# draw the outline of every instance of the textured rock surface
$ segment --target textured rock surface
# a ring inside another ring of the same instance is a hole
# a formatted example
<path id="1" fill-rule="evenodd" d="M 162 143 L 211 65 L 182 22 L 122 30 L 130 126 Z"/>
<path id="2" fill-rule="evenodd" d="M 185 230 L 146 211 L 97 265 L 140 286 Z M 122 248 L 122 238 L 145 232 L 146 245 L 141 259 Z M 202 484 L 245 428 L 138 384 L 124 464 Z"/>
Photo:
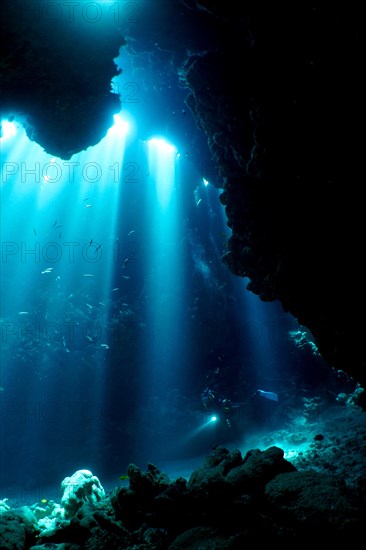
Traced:
<path id="1" fill-rule="evenodd" d="M 364 275 L 361 256 L 364 228 L 356 182 L 362 171 L 361 141 L 363 113 L 360 76 L 360 39 L 354 14 L 316 7 L 301 3 L 290 9 L 244 6 L 239 17 L 230 5 L 220 6 L 220 17 L 229 32 L 223 32 L 220 50 L 193 59 L 186 65 L 186 79 L 193 93 L 188 101 L 208 138 L 211 150 L 220 170 L 225 189 L 221 197 L 233 233 L 224 260 L 232 272 L 250 279 L 249 288 L 265 301 L 279 299 L 284 307 L 313 332 L 321 353 L 331 366 L 344 369 L 362 383 L 365 379 L 365 355 L 362 348 L 362 327 L 354 318 L 354 302 L 349 295 L 349 289 L 361 288 Z M 204 2 L 215 17 L 219 9 L 214 3 Z M 343 30 L 347 34 L 346 44 L 339 38 Z M 362 310 L 362 297 L 357 293 L 357 302 Z"/>
<path id="2" fill-rule="evenodd" d="M 18 548 L 37 550 L 49 548 L 68 550 L 86 549 L 171 550 L 203 548 L 235 549 L 244 547 L 255 540 L 273 544 L 280 543 L 282 548 L 293 548 L 294 543 L 304 542 L 308 544 L 324 536 L 331 546 L 338 547 L 352 540 L 353 548 L 364 549 L 363 535 L 366 504 L 364 492 L 357 490 L 349 480 L 323 469 L 315 456 L 305 469 L 298 469 L 284 458 L 284 451 L 275 445 L 263 451 L 251 449 L 243 457 L 238 449 L 229 450 L 223 447 L 216 447 L 208 454 L 201 467 L 191 473 L 188 483 L 183 477 L 172 481 L 155 466 L 149 463 L 146 473 L 133 464 L 128 467 L 129 487 L 115 488 L 104 500 L 84 503 L 74 517 L 56 526 L 52 533 L 42 530 L 32 509 L 39 510 L 36 505 L 9 510 L 0 515 L 0 545 L 4 550 Z M 339 454 L 337 462 L 349 461 L 347 454 Z M 362 437 L 358 438 L 360 452 L 365 452 Z M 359 418 L 358 430 L 365 426 L 363 418 Z M 323 453 L 319 446 L 318 457 Z M 241 472 L 245 472 L 245 484 Z"/>
<path id="3" fill-rule="evenodd" d="M 92 24 L 76 9 L 73 16 L 67 12 L 67 5 L 60 3 L 48 3 L 48 11 L 43 10 L 40 2 L 7 2 L 2 3 L 1 18 L 1 31 L 2 37 L 0 70 L 1 88 L 1 115 L 16 115 L 25 127 L 29 138 L 40 144 L 49 154 L 68 159 L 75 153 L 99 142 L 113 123 L 113 114 L 120 110 L 120 97 L 112 92 L 111 79 L 119 73 L 113 60 L 118 54 L 124 40 L 120 32 L 112 26 L 104 27 L 102 21 Z"/>

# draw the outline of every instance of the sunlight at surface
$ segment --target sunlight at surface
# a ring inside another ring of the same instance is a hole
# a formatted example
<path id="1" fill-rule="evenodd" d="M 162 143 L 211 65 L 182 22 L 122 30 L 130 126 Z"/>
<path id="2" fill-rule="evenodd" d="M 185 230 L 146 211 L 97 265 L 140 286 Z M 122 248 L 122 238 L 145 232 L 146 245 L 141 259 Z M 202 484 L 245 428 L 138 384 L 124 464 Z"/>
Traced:
<path id="1" fill-rule="evenodd" d="M 11 122 L 7 120 L 3 120 L 2 122 L 1 120 L 1 126 L 0 141 L 3 141 L 11 137 L 15 136 L 17 132 L 15 123 Z"/>
<path id="2" fill-rule="evenodd" d="M 113 116 L 114 120 L 114 125 L 109 129 L 108 133 L 115 134 L 127 135 L 129 131 L 129 123 L 118 114 L 117 114 Z"/>
<path id="3" fill-rule="evenodd" d="M 162 153 L 167 154 L 172 153 L 176 153 L 176 148 L 171 144 L 162 138 L 152 138 L 149 140 L 149 144 L 155 148 L 162 154 Z"/>

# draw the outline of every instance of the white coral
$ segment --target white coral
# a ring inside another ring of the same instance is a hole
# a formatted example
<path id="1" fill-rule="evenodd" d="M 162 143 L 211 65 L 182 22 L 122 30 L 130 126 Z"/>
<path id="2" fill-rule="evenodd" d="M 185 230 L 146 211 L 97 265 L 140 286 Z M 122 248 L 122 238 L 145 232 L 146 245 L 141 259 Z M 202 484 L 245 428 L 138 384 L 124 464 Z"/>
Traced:
<path id="1" fill-rule="evenodd" d="M 92 474 L 92 472 L 88 470 L 77 470 L 71 477 L 67 477 L 62 481 L 61 486 L 62 495 L 61 504 L 65 511 L 65 516 L 71 517 L 75 515 L 81 506 L 86 502 L 95 503 L 101 500 L 105 497 L 105 492 L 98 478 Z"/>
<path id="2" fill-rule="evenodd" d="M 6 498 L 2 500 L 0 500 L 0 514 L 1 514 L 11 509 L 10 508 L 10 507 L 6 502 L 9 500 Z"/>

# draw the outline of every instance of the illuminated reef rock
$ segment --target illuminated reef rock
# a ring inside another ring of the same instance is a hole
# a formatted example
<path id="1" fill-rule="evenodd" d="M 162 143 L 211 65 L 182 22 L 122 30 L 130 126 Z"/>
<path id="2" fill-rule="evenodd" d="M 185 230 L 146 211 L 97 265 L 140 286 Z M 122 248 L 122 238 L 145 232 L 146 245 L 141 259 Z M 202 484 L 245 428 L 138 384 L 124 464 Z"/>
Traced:
<path id="1" fill-rule="evenodd" d="M 71 476 L 64 479 L 61 484 L 62 497 L 61 500 L 61 506 L 64 508 L 66 517 L 73 517 L 85 502 L 95 503 L 101 501 L 105 496 L 104 490 L 100 483 L 99 479 L 88 470 L 79 470 Z"/>
<path id="2" fill-rule="evenodd" d="M 37 504 L 7 511 L 0 515 L 0 548 L 27 548 L 31 550 L 53 548 L 85 549 L 176 550 L 203 547 L 233 549 L 242 548 L 254 540 L 268 543 L 281 542 L 281 548 L 291 549 L 299 542 L 310 544 L 320 537 L 326 537 L 328 544 L 337 547 L 352 538 L 354 548 L 363 548 L 365 501 L 364 495 L 349 487 L 343 477 L 311 469 L 300 471 L 284 458 L 284 450 L 274 446 L 262 451 L 253 448 L 243 456 L 237 448 L 231 451 L 223 447 L 216 447 L 207 456 L 202 466 L 192 473 L 188 481 L 184 477 L 172 481 L 155 466 L 150 463 L 146 472 L 142 472 L 135 464 L 129 464 L 129 487 L 114 488 L 105 498 L 84 501 L 71 517 L 54 522 L 52 529 L 44 529 L 47 512 L 55 513 L 55 502 L 43 508 Z"/>
<path id="3" fill-rule="evenodd" d="M 111 88 L 111 80 L 119 72 L 113 60 L 118 55 L 120 47 L 124 45 L 124 40 L 116 28 L 101 18 L 93 23 L 92 17 L 96 17 L 95 13 L 83 13 L 80 3 L 75 4 L 73 14 L 68 11 L 73 3 L 46 3 L 44 10 L 41 2 L 12 2 L 8 0 L 1 5 L 1 51 L 0 74 L 1 116 L 14 116 L 22 122 L 30 139 L 37 142 L 50 154 L 68 160 L 73 154 L 96 144 L 106 135 L 108 128 L 113 125 L 113 115 L 121 109 L 119 96 Z"/>

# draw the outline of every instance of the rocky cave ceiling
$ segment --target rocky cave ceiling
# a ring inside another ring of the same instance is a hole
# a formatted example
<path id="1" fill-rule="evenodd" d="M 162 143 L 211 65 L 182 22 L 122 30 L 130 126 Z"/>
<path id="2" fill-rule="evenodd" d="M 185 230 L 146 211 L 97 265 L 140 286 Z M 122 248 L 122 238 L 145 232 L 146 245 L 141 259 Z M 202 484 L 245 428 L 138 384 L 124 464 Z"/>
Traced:
<path id="1" fill-rule="evenodd" d="M 265 301 L 279 300 L 284 308 L 312 333 L 320 352 L 331 368 L 342 369 L 366 387 L 366 353 L 364 346 L 365 269 L 363 264 L 364 246 L 363 160 L 364 100 L 363 17 L 359 6 L 330 6 L 317 2 L 297 2 L 291 6 L 253 2 L 240 3 L 209 0 L 159 0 L 129 3 L 130 9 L 139 8 L 140 25 L 135 25 L 121 17 L 107 25 L 89 28 L 49 21 L 38 10 L 41 2 L 7 2 L 2 3 L 1 32 L 1 117 L 17 116 L 23 123 L 30 138 L 38 143 L 49 153 L 64 159 L 100 141 L 113 122 L 113 113 L 120 111 L 119 99 L 111 91 L 111 78 L 118 73 L 113 61 L 122 45 L 131 43 L 137 52 L 140 40 L 151 52 L 151 63 L 159 65 L 167 61 L 187 87 L 187 103 L 207 140 L 214 164 L 218 167 L 216 183 L 223 191 L 221 197 L 232 233 L 223 261 L 233 273 L 251 279 L 248 288 Z M 148 23 L 152 7 L 161 14 L 156 25 Z"/>

